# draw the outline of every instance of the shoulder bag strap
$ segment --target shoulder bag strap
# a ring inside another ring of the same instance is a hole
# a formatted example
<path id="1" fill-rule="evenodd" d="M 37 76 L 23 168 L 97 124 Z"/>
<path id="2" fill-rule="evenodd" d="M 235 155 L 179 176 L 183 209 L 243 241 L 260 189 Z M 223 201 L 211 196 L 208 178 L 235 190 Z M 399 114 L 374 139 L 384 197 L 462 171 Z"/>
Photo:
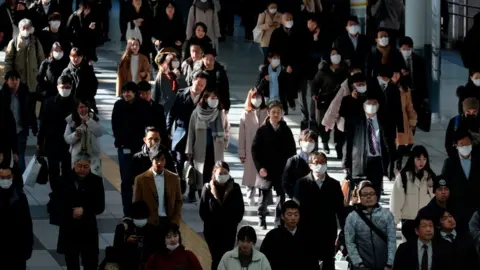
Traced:
<path id="1" fill-rule="evenodd" d="M 382 231 L 377 227 L 376 227 L 370 219 L 366 217 L 365 213 L 363 213 L 363 211 L 359 209 L 354 210 L 367 225 L 373 231 L 386 243 L 388 243 L 388 241 L 387 237 L 383 231 Z"/>

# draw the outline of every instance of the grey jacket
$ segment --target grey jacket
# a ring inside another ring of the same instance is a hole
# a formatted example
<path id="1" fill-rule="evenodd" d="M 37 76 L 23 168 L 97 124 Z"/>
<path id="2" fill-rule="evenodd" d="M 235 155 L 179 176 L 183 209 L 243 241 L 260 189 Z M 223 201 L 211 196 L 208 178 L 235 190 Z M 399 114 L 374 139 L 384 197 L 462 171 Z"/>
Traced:
<path id="1" fill-rule="evenodd" d="M 382 21 L 378 22 L 378 27 L 390 29 L 399 30 L 403 21 L 404 21 L 404 16 L 405 8 L 402 0 L 378 0 L 375 4 L 371 6 L 371 12 L 372 16 L 376 16 L 377 12 L 378 13 L 383 2 L 384 4 L 386 15 Z"/>
<path id="2" fill-rule="evenodd" d="M 476 211 L 472 217 L 469 223 L 469 229 L 471 237 L 473 238 L 475 249 L 478 255 L 480 256 L 480 211 Z"/>
<path id="3" fill-rule="evenodd" d="M 358 265 L 362 263 L 369 269 L 382 269 L 387 265 L 393 265 L 396 249 L 396 228 L 393 215 L 389 210 L 379 206 L 370 214 L 365 211 L 367 218 L 370 218 L 375 226 L 384 232 L 388 239 L 388 243 L 386 243 L 372 230 L 368 226 L 355 211 L 351 212 L 347 217 L 344 230 L 346 247 L 348 251 L 350 260 L 354 266 Z"/>

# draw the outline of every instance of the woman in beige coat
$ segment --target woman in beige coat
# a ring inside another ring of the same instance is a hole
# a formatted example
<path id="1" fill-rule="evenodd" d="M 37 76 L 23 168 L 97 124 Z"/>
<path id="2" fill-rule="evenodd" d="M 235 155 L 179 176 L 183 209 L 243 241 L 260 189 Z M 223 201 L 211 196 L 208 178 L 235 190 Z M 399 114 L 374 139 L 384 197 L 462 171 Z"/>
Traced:
<path id="1" fill-rule="evenodd" d="M 192 37 L 194 29 L 196 23 L 201 22 L 205 24 L 208 30 L 207 35 L 212 41 L 213 46 L 218 53 L 218 40 L 221 36 L 220 32 L 220 28 L 218 16 L 218 11 L 214 2 L 215 1 L 209 0 L 203 1 L 199 0 L 195 0 L 189 12 L 187 21 L 186 34 L 187 38 Z"/>
<path id="2" fill-rule="evenodd" d="M 282 22 L 282 14 L 277 11 L 277 4 L 273 1 L 269 1 L 267 8 L 264 12 L 259 14 L 256 27 L 262 30 L 262 37 L 260 42 L 260 46 L 263 54 L 266 59 L 268 55 L 268 50 L 270 39 L 272 34 L 275 29 L 281 26 Z"/>
<path id="3" fill-rule="evenodd" d="M 268 112 L 266 107 L 264 98 L 258 90 L 254 88 L 249 91 L 245 104 L 245 110 L 242 114 L 240 120 L 239 134 L 238 151 L 239 158 L 244 165 L 244 171 L 242 185 L 247 186 L 249 192 L 248 196 L 250 200 L 249 202 L 250 206 L 255 204 L 255 183 L 257 175 L 257 171 L 253 162 L 251 151 L 252 143 L 257 130 L 264 122 L 268 115 Z"/>
<path id="4" fill-rule="evenodd" d="M 224 161 L 224 152 L 228 144 L 228 125 L 226 125 L 226 116 L 223 110 L 218 110 L 219 101 L 216 92 L 205 90 L 201 99 L 198 103 L 196 108 L 192 113 L 189 124 L 187 143 L 185 152 L 189 160 L 192 161 L 196 174 L 196 190 L 202 190 L 204 184 L 210 182 L 212 171 L 216 161 Z"/>
<path id="5" fill-rule="evenodd" d="M 121 90 L 125 82 L 132 81 L 137 83 L 143 80 L 150 80 L 150 65 L 147 57 L 139 52 L 140 48 L 140 43 L 138 39 L 132 38 L 128 40 L 125 52 L 124 53 L 119 64 L 117 73 L 116 94 L 120 98 L 122 92 Z"/>

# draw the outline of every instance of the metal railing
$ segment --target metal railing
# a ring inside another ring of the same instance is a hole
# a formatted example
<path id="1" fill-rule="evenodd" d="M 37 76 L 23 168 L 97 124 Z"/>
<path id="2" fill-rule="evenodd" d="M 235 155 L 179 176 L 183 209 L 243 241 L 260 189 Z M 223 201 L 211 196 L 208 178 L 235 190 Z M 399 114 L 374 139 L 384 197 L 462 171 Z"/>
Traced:
<path id="1" fill-rule="evenodd" d="M 459 3 L 451 1 L 448 1 L 450 24 L 449 26 L 451 35 L 449 39 L 455 41 L 462 39 L 466 36 L 467 32 L 471 26 L 469 24 L 469 20 L 473 20 L 473 16 L 470 16 L 469 13 L 474 13 L 468 11 L 476 10 L 475 14 L 476 13 L 480 12 L 480 7 L 474 6 L 468 4 L 468 0 L 464 0 L 465 3 Z"/>

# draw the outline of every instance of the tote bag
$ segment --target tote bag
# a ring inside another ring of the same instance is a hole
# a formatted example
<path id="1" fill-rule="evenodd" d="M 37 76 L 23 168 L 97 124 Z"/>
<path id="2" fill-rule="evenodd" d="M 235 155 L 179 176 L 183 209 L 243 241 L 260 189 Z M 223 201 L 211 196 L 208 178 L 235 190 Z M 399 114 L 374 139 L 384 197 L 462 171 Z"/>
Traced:
<path id="1" fill-rule="evenodd" d="M 141 31 L 138 26 L 136 26 L 133 22 L 129 22 L 128 25 L 126 34 L 126 38 L 127 40 L 133 38 L 138 39 L 140 44 L 142 44 L 142 35 Z"/>

